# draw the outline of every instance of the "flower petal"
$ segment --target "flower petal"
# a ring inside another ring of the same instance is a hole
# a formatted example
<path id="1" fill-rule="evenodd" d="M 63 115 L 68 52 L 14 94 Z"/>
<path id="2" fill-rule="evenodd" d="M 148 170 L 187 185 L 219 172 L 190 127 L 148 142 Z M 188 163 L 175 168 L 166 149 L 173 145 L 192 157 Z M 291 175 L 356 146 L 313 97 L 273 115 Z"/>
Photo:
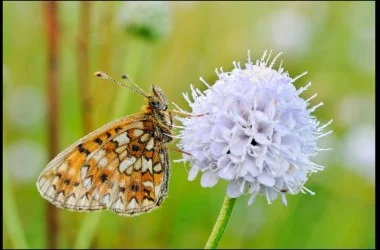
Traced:
<path id="1" fill-rule="evenodd" d="M 260 183 L 268 187 L 273 187 L 275 184 L 275 179 L 268 174 L 266 173 L 261 173 L 257 178 Z"/>
<path id="2" fill-rule="evenodd" d="M 231 198 L 235 198 L 239 197 L 242 193 L 240 192 L 241 184 L 236 181 L 231 181 L 228 186 L 227 189 L 227 195 Z"/>
<path id="3" fill-rule="evenodd" d="M 214 173 L 210 171 L 205 171 L 202 176 L 201 179 L 201 185 L 204 187 L 212 187 L 218 183 L 219 177 Z"/>

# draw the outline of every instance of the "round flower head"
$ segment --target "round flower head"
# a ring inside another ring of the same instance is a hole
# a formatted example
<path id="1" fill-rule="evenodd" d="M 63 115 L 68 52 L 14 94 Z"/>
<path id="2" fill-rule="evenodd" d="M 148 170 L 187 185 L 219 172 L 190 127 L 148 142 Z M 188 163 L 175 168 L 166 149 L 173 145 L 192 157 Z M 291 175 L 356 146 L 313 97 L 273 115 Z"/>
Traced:
<path id="1" fill-rule="evenodd" d="M 297 90 L 292 83 L 307 72 L 293 79 L 283 72 L 281 65 L 277 71 L 272 68 L 276 59 L 280 54 L 268 65 L 270 54 L 267 59 L 265 55 L 253 65 L 248 52 L 248 62 L 244 68 L 234 62 L 234 69 L 228 73 L 216 71 L 219 78 L 212 87 L 201 78 L 208 89 L 203 92 L 191 86 L 192 102 L 187 94 L 183 94 L 192 109 L 192 114 L 184 118 L 176 117 L 184 124 L 179 135 L 179 148 L 188 153 L 183 155 L 182 161 L 190 163 L 189 180 L 194 180 L 199 172 L 202 172 L 201 183 L 202 187 L 212 187 L 222 178 L 229 182 L 227 190 L 228 197 L 235 198 L 245 194 L 251 194 L 248 204 L 252 204 L 258 194 L 265 195 L 269 204 L 280 194 L 283 202 L 286 206 L 286 193 L 293 194 L 306 191 L 312 194 L 304 185 L 310 174 L 324 169 L 313 162 L 309 158 L 324 149 L 317 147 L 317 139 L 332 132 L 323 133 L 322 131 L 332 120 L 320 127 L 319 122 L 311 113 L 324 103 L 309 108 L 309 102 L 316 94 L 307 100 L 302 99 L 299 95 L 311 85 L 310 83 L 304 87 Z"/>

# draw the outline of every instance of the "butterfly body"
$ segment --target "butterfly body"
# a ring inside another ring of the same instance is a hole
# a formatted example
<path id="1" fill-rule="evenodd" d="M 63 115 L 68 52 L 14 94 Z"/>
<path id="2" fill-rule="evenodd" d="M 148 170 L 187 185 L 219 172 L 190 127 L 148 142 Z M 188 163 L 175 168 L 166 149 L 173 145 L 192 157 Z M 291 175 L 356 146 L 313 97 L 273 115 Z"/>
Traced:
<path id="1" fill-rule="evenodd" d="M 169 172 L 169 157 L 165 144 L 172 140 L 172 115 L 168 110 L 165 96 L 159 87 L 153 86 L 151 95 L 147 96 L 148 104 L 144 112 L 128 116 L 109 123 L 79 140 L 55 157 L 42 172 L 37 182 L 37 187 L 42 197 L 59 207 L 74 211 L 89 211 L 107 209 L 115 212 L 120 215 L 137 215 L 158 208 L 167 195 Z"/>

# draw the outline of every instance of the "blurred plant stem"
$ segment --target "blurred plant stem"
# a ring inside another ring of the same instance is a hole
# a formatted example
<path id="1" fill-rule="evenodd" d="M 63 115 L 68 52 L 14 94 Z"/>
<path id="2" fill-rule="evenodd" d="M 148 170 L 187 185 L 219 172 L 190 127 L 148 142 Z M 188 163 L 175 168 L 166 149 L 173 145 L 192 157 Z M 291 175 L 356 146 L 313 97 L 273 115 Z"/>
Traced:
<path id="1" fill-rule="evenodd" d="M 125 67 L 126 72 L 122 72 L 123 75 L 125 73 L 133 79 L 137 79 L 138 77 L 139 68 L 142 67 L 143 58 L 147 51 L 149 46 L 146 42 L 136 38 L 131 38 L 129 45 L 128 53 L 126 58 Z M 131 95 L 137 93 L 132 93 L 132 91 L 126 90 L 119 90 L 116 99 L 114 106 L 112 118 L 118 118 L 126 115 L 125 111 L 126 109 L 131 110 L 129 106 L 133 104 L 131 100 Z M 134 81 L 139 85 L 139 82 Z"/>
<path id="2" fill-rule="evenodd" d="M 73 248 L 76 249 L 89 249 L 92 241 L 96 232 L 96 229 L 101 217 L 101 212 L 97 212 L 99 213 L 95 213 L 87 214 L 86 217 L 82 223 L 82 225 L 78 232 L 76 241 Z"/>
<path id="3" fill-rule="evenodd" d="M 230 217 L 235 203 L 236 202 L 236 198 L 230 198 L 226 195 L 221 209 L 211 234 L 206 244 L 205 249 L 213 249 L 217 248 L 221 240 L 228 223 Z"/>
<path id="4" fill-rule="evenodd" d="M 81 111 L 83 119 L 83 130 L 84 134 L 88 134 L 93 130 L 92 117 L 92 94 L 90 82 L 92 75 L 89 71 L 89 53 L 90 31 L 91 13 L 92 5 L 91 1 L 80 2 L 79 25 L 79 32 L 77 40 L 78 57 L 79 83 L 80 99 L 82 104 L 81 107 Z M 82 223 L 77 234 L 76 240 L 74 244 L 74 248 L 85 249 L 89 248 L 96 232 L 98 222 L 100 219 L 100 213 L 96 214 L 88 214 Z"/>
<path id="5" fill-rule="evenodd" d="M 8 231 L 10 239 L 12 243 L 13 248 L 18 249 L 28 249 L 29 247 L 27 244 L 24 232 L 22 228 L 21 221 L 17 211 L 15 200 L 13 198 L 12 191 L 11 178 L 8 167 L 6 163 L 5 159 L 3 159 L 3 206 L 4 212 L 3 210 L 3 215 L 5 219 L 3 221 L 3 227 Z"/>
<path id="6" fill-rule="evenodd" d="M 45 18 L 47 38 L 48 48 L 48 70 L 47 85 L 48 108 L 49 154 L 49 158 L 51 159 L 56 156 L 58 149 L 58 112 L 59 114 L 58 105 L 58 34 L 59 30 L 58 17 L 58 2 L 50 1 L 43 3 Z M 58 220 L 57 215 L 57 210 L 51 203 L 47 203 L 47 243 L 49 249 L 57 249 Z"/>
<path id="7" fill-rule="evenodd" d="M 92 121 L 91 116 L 92 112 L 91 87 L 89 83 L 92 76 L 89 71 L 89 49 L 90 31 L 91 9 L 91 1 L 84 1 L 80 3 L 80 8 L 79 33 L 77 39 L 77 52 L 78 60 L 77 58 L 79 74 L 79 89 L 81 105 L 81 111 L 83 119 L 83 130 L 84 134 L 88 134 L 92 129 Z"/>

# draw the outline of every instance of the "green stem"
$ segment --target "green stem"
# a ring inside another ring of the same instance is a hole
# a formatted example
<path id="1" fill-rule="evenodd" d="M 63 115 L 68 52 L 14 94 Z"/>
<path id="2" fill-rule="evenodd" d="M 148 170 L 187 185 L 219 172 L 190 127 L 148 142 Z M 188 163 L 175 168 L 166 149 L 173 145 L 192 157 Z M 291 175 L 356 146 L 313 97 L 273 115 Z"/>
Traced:
<path id="1" fill-rule="evenodd" d="M 223 235 L 226 228 L 233 209 L 234 205 L 236 201 L 236 198 L 230 198 L 226 195 L 221 209 L 211 234 L 206 244 L 205 249 L 213 249 L 217 248 Z"/>
<path id="2" fill-rule="evenodd" d="M 17 210 L 17 206 L 13 196 L 11 181 L 10 182 L 11 176 L 8 167 L 10 167 L 3 160 L 3 165 L 3 208 L 3 215 L 5 219 L 3 221 L 3 227 L 8 233 L 10 239 L 12 243 L 13 248 L 24 249 L 30 248 L 27 244 L 24 231 L 22 227 L 21 219 L 19 215 Z"/>
<path id="3" fill-rule="evenodd" d="M 76 249 L 89 249 L 92 241 L 96 232 L 97 226 L 101 218 L 101 212 L 99 212 L 95 213 L 87 214 L 78 232 L 77 238 L 73 248 Z"/>

